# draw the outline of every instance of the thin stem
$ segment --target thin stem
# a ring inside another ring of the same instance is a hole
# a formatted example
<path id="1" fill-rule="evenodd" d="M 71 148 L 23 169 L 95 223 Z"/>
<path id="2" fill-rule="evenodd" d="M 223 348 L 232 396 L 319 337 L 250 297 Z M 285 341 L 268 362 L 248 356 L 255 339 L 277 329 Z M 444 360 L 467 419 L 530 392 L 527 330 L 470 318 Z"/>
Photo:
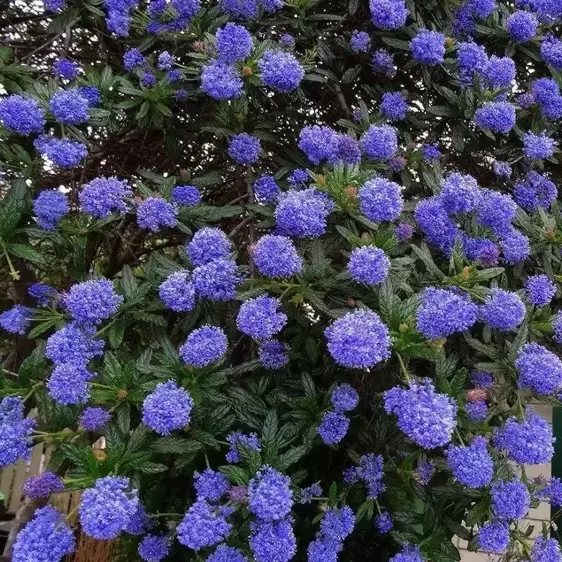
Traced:
<path id="1" fill-rule="evenodd" d="M 460 442 L 462 446 L 465 446 L 465 444 L 460 434 L 460 433 L 456 427 L 455 429 L 455 433 Z"/>
<path id="2" fill-rule="evenodd" d="M 116 319 L 114 319 L 105 326 L 99 330 L 98 330 L 94 336 L 94 337 L 98 337 L 104 332 L 108 329 L 115 323 Z"/>
<path id="3" fill-rule="evenodd" d="M 70 511 L 65 517 L 65 518 L 68 522 L 74 513 L 76 513 L 79 508 L 80 503 L 79 505 L 78 503 L 75 508 Z"/>
<path id="4" fill-rule="evenodd" d="M 148 516 L 154 518 L 165 517 L 169 517 L 167 516 L 176 517 L 182 517 L 185 515 L 182 513 L 158 513 L 156 514 L 151 514 Z"/>
<path id="5" fill-rule="evenodd" d="M 4 254 L 8 264 L 10 270 L 10 274 L 11 276 L 14 280 L 18 280 L 20 279 L 20 275 L 18 271 L 16 271 L 13 265 L 8 253 L 6 249 L 4 247 Z"/>
<path id="6" fill-rule="evenodd" d="M 382 515 L 382 511 L 379 504 L 377 499 L 376 498 L 374 499 L 378 512 L 378 513 Z"/>
<path id="7" fill-rule="evenodd" d="M 405 377 L 407 382 L 410 383 L 411 379 L 408 372 L 404 362 L 400 354 L 396 352 L 396 355 L 398 359 L 401 369 Z"/>

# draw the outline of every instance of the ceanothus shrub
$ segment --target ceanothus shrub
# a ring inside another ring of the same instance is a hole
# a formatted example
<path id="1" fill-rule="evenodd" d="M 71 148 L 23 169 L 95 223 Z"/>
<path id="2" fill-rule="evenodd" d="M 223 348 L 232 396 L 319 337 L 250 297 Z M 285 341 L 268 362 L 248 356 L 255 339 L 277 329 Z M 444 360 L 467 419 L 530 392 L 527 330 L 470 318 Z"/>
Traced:
<path id="1" fill-rule="evenodd" d="M 44 440 L 55 449 L 43 474 L 26 480 L 23 493 L 39 503 L 67 490 L 82 489 L 76 529 L 50 504 L 28 515 L 6 552 L 15 561 L 58 562 L 80 545 L 79 535 L 112 542 L 119 560 L 237 562 L 372 560 L 399 562 L 459 561 L 456 534 L 472 549 L 522 562 L 561 562 L 562 554 L 547 527 L 533 545 L 520 522 L 540 500 L 562 505 L 561 481 L 527 478 L 517 465 L 549 463 L 554 453 L 552 426 L 532 407 L 537 400 L 556 405 L 562 395 L 561 216 L 559 205 L 562 42 L 556 34 L 562 22 L 561 2 L 352 0 L 348 1 L 214 0 L 46 0 L 11 3 L 3 20 L 5 46 L 0 51 L 0 135 L 0 247 L 2 298 L 0 317 L 0 468 L 28 459 L 33 445 Z"/>

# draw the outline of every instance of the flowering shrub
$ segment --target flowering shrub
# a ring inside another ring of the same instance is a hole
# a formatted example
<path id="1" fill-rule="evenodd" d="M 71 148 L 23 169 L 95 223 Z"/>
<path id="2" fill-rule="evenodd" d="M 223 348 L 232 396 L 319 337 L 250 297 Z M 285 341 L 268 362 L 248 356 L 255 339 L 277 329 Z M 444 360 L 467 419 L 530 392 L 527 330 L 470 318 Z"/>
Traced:
<path id="1" fill-rule="evenodd" d="M 358 560 L 455 562 L 461 559 L 453 538 L 464 538 L 471 550 L 505 553 L 505 561 L 561 562 L 562 553 L 547 524 L 534 544 L 520 522 L 541 500 L 562 506 L 562 483 L 529 478 L 517 465 L 549 463 L 554 453 L 552 428 L 530 403 L 558 404 L 562 394 L 561 215 L 557 199 L 560 165 L 562 5 L 556 1 L 286 0 L 45 0 L 13 3 L 2 21 L 7 38 L 0 52 L 0 74 L 5 89 L 0 98 L 0 236 L 1 284 L 0 468 L 28 458 L 32 445 L 45 440 L 54 450 L 45 474 L 30 478 L 22 488 L 37 508 L 7 548 L 14 561 L 57 562 L 77 547 L 77 532 L 47 499 L 66 490 L 83 489 L 76 523 L 81 533 L 96 540 L 113 540 L 123 559 L 147 561 L 270 562 Z"/>

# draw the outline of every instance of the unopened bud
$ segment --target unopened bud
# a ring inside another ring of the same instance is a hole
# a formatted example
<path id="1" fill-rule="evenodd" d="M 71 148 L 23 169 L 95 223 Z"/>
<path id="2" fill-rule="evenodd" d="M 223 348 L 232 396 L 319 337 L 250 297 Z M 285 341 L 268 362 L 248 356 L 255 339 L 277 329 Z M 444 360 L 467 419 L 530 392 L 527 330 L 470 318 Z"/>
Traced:
<path id="1" fill-rule="evenodd" d="M 409 331 L 410 330 L 410 326 L 406 323 L 403 323 L 399 325 L 399 332 L 401 333 L 405 333 Z"/>
<path id="2" fill-rule="evenodd" d="M 467 401 L 472 402 L 478 402 L 485 401 L 487 397 L 487 393 L 486 389 L 478 388 L 474 389 L 472 389 L 468 391 L 466 395 Z"/>
<path id="3" fill-rule="evenodd" d="M 357 191 L 356 187 L 352 186 L 347 186 L 344 191 L 345 195 L 350 198 L 356 198 L 357 196 Z"/>
<path id="4" fill-rule="evenodd" d="M 251 67 L 247 66 L 244 66 L 242 69 L 242 75 L 246 77 L 252 76 L 253 75 L 253 71 Z"/>
<path id="5" fill-rule="evenodd" d="M 365 232 L 361 234 L 361 239 L 368 242 L 369 241 L 373 238 L 372 237 L 370 233 Z"/>
<path id="6" fill-rule="evenodd" d="M 436 350 L 440 351 L 439 350 L 443 349 L 444 346 L 446 342 L 446 338 L 442 338 L 442 339 L 433 340 L 429 341 L 427 345 L 432 349 Z"/>
<path id="7" fill-rule="evenodd" d="M 326 184 L 326 180 L 324 176 L 320 174 L 318 174 L 315 179 L 315 183 L 318 185 L 323 186 Z"/>
<path id="8" fill-rule="evenodd" d="M 461 274 L 461 279 L 464 281 L 468 280 L 470 277 L 470 271 L 469 267 L 465 266 Z"/>
<path id="9" fill-rule="evenodd" d="M 445 44 L 446 48 L 450 48 L 451 47 L 455 44 L 456 40 L 455 39 L 451 37 L 447 37 L 445 40 Z"/>
<path id="10" fill-rule="evenodd" d="M 347 302 L 347 304 L 351 307 L 355 307 L 356 305 L 356 301 L 353 299 L 349 298 Z"/>
<path id="11" fill-rule="evenodd" d="M 551 230 L 547 230 L 546 233 L 547 240 L 548 239 L 552 241 L 554 240 L 556 236 L 555 231 Z"/>
<path id="12" fill-rule="evenodd" d="M 117 396 L 119 400 L 124 400 L 128 395 L 128 391 L 125 389 L 121 389 L 117 392 Z"/>
<path id="13" fill-rule="evenodd" d="M 98 448 L 94 448 L 92 451 L 94 458 L 100 463 L 105 461 L 107 457 L 107 452 L 103 449 Z"/>

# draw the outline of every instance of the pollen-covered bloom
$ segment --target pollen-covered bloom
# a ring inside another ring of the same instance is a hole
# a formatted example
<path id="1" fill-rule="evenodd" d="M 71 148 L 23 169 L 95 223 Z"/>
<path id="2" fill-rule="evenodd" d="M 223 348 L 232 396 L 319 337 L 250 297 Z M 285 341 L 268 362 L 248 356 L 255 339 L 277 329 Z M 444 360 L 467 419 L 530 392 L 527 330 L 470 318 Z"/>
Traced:
<path id="1" fill-rule="evenodd" d="M 276 334 L 283 328 L 287 321 L 287 315 L 277 310 L 281 304 L 279 299 L 265 295 L 264 295 L 245 301 L 241 306 L 237 316 L 236 323 L 239 330 L 250 337 L 260 340 L 267 340 Z"/>
<path id="2" fill-rule="evenodd" d="M 81 211 L 88 213 L 97 218 L 106 218 L 113 212 L 117 212 L 121 214 L 127 212 L 127 205 L 125 199 L 132 196 L 132 190 L 125 180 L 120 180 L 115 177 L 98 177 L 86 184 L 78 195 Z"/>
<path id="3" fill-rule="evenodd" d="M 443 62 L 445 53 L 445 36 L 438 32 L 421 29 L 411 41 L 410 47 L 413 59 L 423 64 L 426 64 L 431 66 L 439 64 Z"/>
<path id="4" fill-rule="evenodd" d="M 159 562 L 167 556 L 169 552 L 169 538 L 163 535 L 146 535 L 139 544 L 138 551 L 140 558 L 146 562 Z"/>
<path id="5" fill-rule="evenodd" d="M 299 255 L 291 239 L 283 236 L 271 235 L 265 235 L 257 242 L 252 251 L 252 258 L 260 274 L 273 278 L 288 278 L 300 273 L 302 269 L 303 263 L 302 259 Z"/>
<path id="6" fill-rule="evenodd" d="M 252 37 L 245 27 L 231 22 L 218 30 L 216 34 L 217 48 L 219 56 L 219 61 L 225 63 L 230 64 L 247 58 L 252 50 Z"/>
<path id="7" fill-rule="evenodd" d="M 411 382 L 408 390 L 397 387 L 392 388 L 384 393 L 384 409 L 389 414 L 395 414 L 398 418 L 398 426 L 409 438 L 423 448 L 430 449 L 443 446 L 450 441 L 456 425 L 457 406 L 455 401 L 447 395 L 436 392 L 433 384 L 429 379 L 425 379 L 421 383 Z"/>
<path id="8" fill-rule="evenodd" d="M 391 264 L 384 251 L 373 246 L 363 246 L 353 250 L 348 263 L 348 269 L 352 278 L 358 282 L 373 285 L 381 284 L 388 276 Z"/>
<path id="9" fill-rule="evenodd" d="M 185 342 L 179 349 L 179 354 L 184 363 L 198 367 L 204 367 L 219 360 L 226 352 L 228 347 L 227 336 L 221 328 L 214 326 L 207 325 L 199 328 L 190 333 Z"/>
<path id="10" fill-rule="evenodd" d="M 344 506 L 341 508 L 330 508 L 325 513 L 320 524 L 320 531 L 323 536 L 327 538 L 342 541 L 350 535 L 355 525 L 355 515 L 349 506 Z"/>
<path id="11" fill-rule="evenodd" d="M 159 294 L 160 298 L 167 307 L 177 312 L 189 312 L 195 305 L 195 289 L 191 280 L 191 273 L 184 269 L 170 274 L 164 282 L 159 286 Z"/>
<path id="12" fill-rule="evenodd" d="M 481 72 L 485 82 L 491 89 L 507 88 L 511 86 L 515 79 L 516 71 L 514 61 L 508 57 L 498 57 L 494 55 L 488 59 Z"/>
<path id="13" fill-rule="evenodd" d="M 542 346 L 534 342 L 525 344 L 519 349 L 515 363 L 519 376 L 518 384 L 520 388 L 529 388 L 540 395 L 551 395 L 562 388 L 562 361 L 559 357 Z"/>
<path id="14" fill-rule="evenodd" d="M 123 297 L 116 294 L 112 282 L 106 279 L 100 279 L 98 280 L 92 280 L 73 285 L 64 299 L 64 303 L 76 322 L 87 325 L 90 324 L 96 325 L 115 314 L 123 301 Z"/>
<path id="15" fill-rule="evenodd" d="M 435 340 L 447 337 L 455 333 L 467 331 L 477 320 L 477 307 L 468 296 L 454 292 L 450 290 L 430 287 L 423 291 L 421 298 L 421 304 L 417 312 L 417 328 L 428 340 Z"/>
<path id="16" fill-rule="evenodd" d="M 262 521 L 276 521 L 282 519 L 289 514 L 293 504 L 293 496 L 290 485 L 290 479 L 276 470 L 268 466 L 264 466 L 260 470 L 250 482 L 248 486 L 249 510 Z"/>
<path id="17" fill-rule="evenodd" d="M 55 229 L 58 223 L 69 211 L 69 204 L 67 195 L 57 190 L 44 190 L 39 193 L 38 197 L 34 200 L 33 205 L 34 212 L 37 218 L 37 224 L 42 228 L 46 230 L 51 231 Z"/>
<path id="18" fill-rule="evenodd" d="M 474 210 L 480 202 L 481 196 L 481 192 L 476 180 L 471 175 L 454 173 L 448 176 L 443 183 L 440 196 L 445 210 L 450 214 L 468 213 Z"/>
<path id="19" fill-rule="evenodd" d="M 0 99 L 0 121 L 7 130 L 25 136 L 35 133 L 42 132 L 46 122 L 44 110 L 39 105 L 37 100 L 19 95 L 11 95 Z"/>
<path id="20" fill-rule="evenodd" d="M 267 50 L 258 62 L 258 67 L 260 71 L 263 83 L 278 92 L 285 93 L 293 91 L 297 88 L 304 77 L 304 69 L 300 63 L 293 54 L 283 51 Z"/>
<path id="21" fill-rule="evenodd" d="M 389 125 L 370 125 L 368 129 L 361 137 L 361 147 L 369 159 L 379 161 L 385 161 L 393 157 L 398 152 L 398 143 L 397 130 L 393 127 Z"/>
<path id="22" fill-rule="evenodd" d="M 493 328 L 506 332 L 519 326 L 523 321 L 525 317 L 525 307 L 522 300 L 516 293 L 503 290 L 499 288 L 493 288 L 485 302 L 479 308 L 478 312 L 479 318 Z"/>
<path id="23" fill-rule="evenodd" d="M 182 388 L 178 387 L 174 381 L 166 381 L 168 382 L 158 384 L 154 391 L 145 398 L 142 409 L 142 418 L 145 425 L 161 435 L 169 435 L 171 431 L 183 428 L 189 424 L 191 413 L 194 403 L 188 391 Z"/>
<path id="24" fill-rule="evenodd" d="M 259 158 L 261 148 L 261 144 L 258 138 L 247 133 L 241 133 L 232 136 L 228 150 L 228 154 L 233 160 L 239 164 L 254 164 Z"/>
<path id="25" fill-rule="evenodd" d="M 505 482 L 499 481 L 493 484 L 491 488 L 491 504 L 492 510 L 496 518 L 503 520 L 515 520 L 523 518 L 528 512 L 530 508 L 531 498 L 528 488 L 525 484 L 517 480 Z"/>
<path id="26" fill-rule="evenodd" d="M 63 363 L 55 366 L 47 382 L 47 387 L 49 395 L 56 403 L 63 405 L 74 405 L 84 403 L 88 399 L 89 393 L 89 386 L 88 382 L 95 376 L 83 366 L 70 363 Z"/>
<path id="27" fill-rule="evenodd" d="M 94 330 L 89 326 L 83 326 L 72 321 L 48 337 L 45 352 L 45 356 L 56 364 L 71 364 L 85 367 L 90 360 L 103 354 L 103 349 L 105 343 L 103 339 L 94 339 L 93 334 Z"/>
<path id="28" fill-rule="evenodd" d="M 111 414 L 107 411 L 100 407 L 89 407 L 84 409 L 80 419 L 81 426 L 88 431 L 96 431 L 104 427 L 111 419 Z"/>
<path id="29" fill-rule="evenodd" d="M 562 69 L 562 40 L 549 33 L 545 37 L 541 44 L 541 58 L 548 64 L 558 70 Z"/>
<path id="30" fill-rule="evenodd" d="M 186 250 L 192 264 L 197 267 L 219 259 L 225 259 L 229 257 L 232 250 L 232 243 L 224 232 L 218 228 L 212 227 L 205 227 L 195 232 L 191 241 L 186 245 Z"/>
<path id="31" fill-rule="evenodd" d="M 349 427 L 350 421 L 344 414 L 336 411 L 330 411 L 325 413 L 318 427 L 318 433 L 326 445 L 333 445 L 339 443 L 346 435 Z"/>
<path id="32" fill-rule="evenodd" d="M 371 220 L 375 222 L 396 220 L 402 212 L 404 203 L 401 191 L 401 187 L 396 183 L 381 177 L 375 177 L 362 185 L 358 193 L 361 212 Z"/>
<path id="33" fill-rule="evenodd" d="M 369 368 L 390 357 L 391 342 L 388 329 L 375 312 L 368 310 L 359 310 L 348 313 L 335 321 L 324 331 L 327 339 L 329 352 L 332 357 L 339 365 L 349 368 Z"/>
<path id="34" fill-rule="evenodd" d="M 72 80 L 76 78 L 80 70 L 80 68 L 78 64 L 66 58 L 60 58 L 55 61 L 52 66 L 53 75 L 56 77 L 68 80 Z"/>
<path id="35" fill-rule="evenodd" d="M 556 293 L 556 284 L 550 280 L 547 275 L 541 274 L 537 274 L 528 278 L 525 284 L 525 288 L 528 301 L 536 306 L 545 306 L 549 304 Z"/>
<path id="36" fill-rule="evenodd" d="M 487 442 L 485 438 L 477 435 L 468 446 L 464 446 L 450 445 L 446 452 L 448 466 L 452 472 L 455 479 L 456 480 L 469 488 L 480 488 L 489 485 L 492 479 L 494 471 L 494 467 L 493 460 L 487 448 Z"/>

